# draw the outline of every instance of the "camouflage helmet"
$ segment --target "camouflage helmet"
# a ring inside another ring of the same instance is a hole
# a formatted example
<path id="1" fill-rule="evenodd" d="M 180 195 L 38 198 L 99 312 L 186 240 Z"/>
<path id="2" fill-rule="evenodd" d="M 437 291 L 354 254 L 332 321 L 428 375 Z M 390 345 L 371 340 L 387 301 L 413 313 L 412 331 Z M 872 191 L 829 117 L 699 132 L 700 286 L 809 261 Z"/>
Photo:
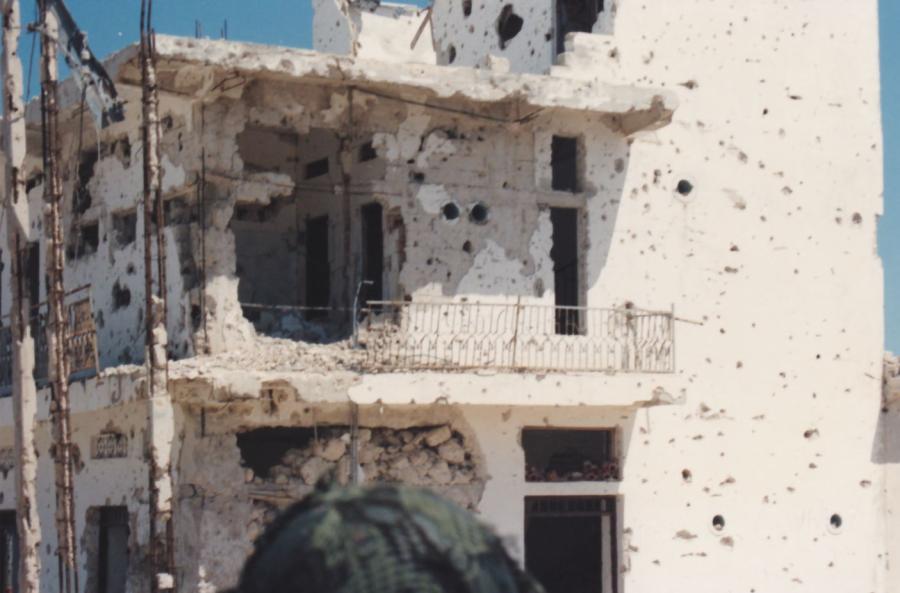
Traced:
<path id="1" fill-rule="evenodd" d="M 366 487 L 321 487 L 281 515 L 256 542 L 256 548 L 244 567 L 236 593 L 543 593 L 541 587 L 521 570 L 508 554 L 499 538 L 469 513 L 427 490 L 383 484 Z"/>

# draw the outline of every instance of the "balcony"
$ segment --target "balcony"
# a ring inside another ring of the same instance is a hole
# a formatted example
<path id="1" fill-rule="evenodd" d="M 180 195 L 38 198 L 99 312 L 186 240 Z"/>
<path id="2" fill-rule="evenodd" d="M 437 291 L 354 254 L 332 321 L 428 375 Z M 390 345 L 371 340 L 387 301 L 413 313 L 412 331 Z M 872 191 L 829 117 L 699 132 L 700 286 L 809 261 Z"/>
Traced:
<path id="1" fill-rule="evenodd" d="M 640 373 L 674 373 L 674 318 L 671 312 L 644 311 L 633 309 L 609 309 L 513 303 L 509 304 L 412 302 L 370 302 L 358 337 L 365 350 L 365 367 L 370 370 L 431 370 L 442 371 L 488 369 L 507 371 Z"/>
<path id="2" fill-rule="evenodd" d="M 93 375 L 98 371 L 97 337 L 89 286 L 83 286 L 66 294 L 66 321 L 67 325 L 66 352 L 70 370 L 70 380 Z M 49 353 L 47 335 L 48 306 L 45 301 L 33 309 L 34 313 L 30 321 L 32 334 L 35 342 L 35 356 L 34 377 L 39 387 L 46 385 L 49 379 Z M 12 383 L 13 348 L 11 328 L 9 324 L 9 315 L 3 319 L 4 324 L 0 329 L 0 397 L 11 395 Z"/>

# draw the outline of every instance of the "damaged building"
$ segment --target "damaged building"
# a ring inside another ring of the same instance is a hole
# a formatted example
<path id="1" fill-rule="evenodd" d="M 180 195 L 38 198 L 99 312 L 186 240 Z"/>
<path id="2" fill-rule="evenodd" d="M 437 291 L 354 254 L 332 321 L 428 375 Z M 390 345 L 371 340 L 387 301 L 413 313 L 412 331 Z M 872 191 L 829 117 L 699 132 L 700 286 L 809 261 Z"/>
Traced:
<path id="1" fill-rule="evenodd" d="M 160 98 L 163 244 L 169 430 L 152 430 L 147 364 L 140 53 L 127 46 L 105 61 L 124 103 L 124 119 L 101 129 L 87 120 L 81 95 L 70 79 L 59 87 L 67 316 L 78 579 L 86 592 L 139 593 L 156 588 L 208 593 L 232 587 L 255 539 L 279 510 L 301 498 L 329 471 L 342 483 L 400 482 L 428 487 L 481 515 L 550 593 L 646 593 L 652 591 L 899 591 L 896 484 L 900 482 L 897 401 L 883 386 L 881 266 L 873 247 L 882 198 L 876 2 L 775 2 L 733 4 L 700 1 L 438 0 L 427 10 L 362 0 L 314 0 L 314 51 L 217 40 L 157 36 L 156 62 Z M 53 438 L 41 308 L 35 305 L 40 588 L 49 593 L 57 582 Z M 27 105 L 29 235 L 23 248 L 25 285 L 33 303 L 47 300 L 40 104 Z M 13 406 L 0 398 L 0 587 L 14 582 L 16 561 Z M 153 584 L 148 463 L 165 451 L 175 564 L 171 582 Z M 11 393 L 8 316 L 0 354 L 0 395 Z M 0 313 L 10 313 L 10 257 L 4 248 L 0 278 Z"/>

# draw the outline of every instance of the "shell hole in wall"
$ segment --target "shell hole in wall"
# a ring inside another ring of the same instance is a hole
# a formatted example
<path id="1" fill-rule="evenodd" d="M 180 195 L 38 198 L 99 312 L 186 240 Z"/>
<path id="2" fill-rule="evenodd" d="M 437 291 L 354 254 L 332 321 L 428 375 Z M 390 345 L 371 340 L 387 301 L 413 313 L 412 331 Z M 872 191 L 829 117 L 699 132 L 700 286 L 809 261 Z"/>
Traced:
<path id="1" fill-rule="evenodd" d="M 453 202 L 448 202 L 443 206 L 441 211 L 444 218 L 449 221 L 451 220 L 455 220 L 459 217 L 460 213 L 459 207 Z"/>
<path id="2" fill-rule="evenodd" d="M 832 530 L 840 530 L 843 524 L 843 520 L 840 514 L 833 514 L 830 518 L 829 523 Z"/>
<path id="3" fill-rule="evenodd" d="M 688 469 L 683 469 L 682 472 L 682 477 L 685 482 L 690 482 L 692 479 L 692 472 Z"/>
<path id="4" fill-rule="evenodd" d="M 497 20 L 496 27 L 500 40 L 500 48 L 505 49 L 507 43 L 519 34 L 522 28 L 524 21 L 519 15 L 515 14 L 512 4 L 508 4 L 503 7 Z"/>
<path id="5" fill-rule="evenodd" d="M 477 224 L 484 224 L 487 222 L 489 215 L 489 208 L 485 204 L 478 202 L 471 208 L 469 217 L 471 221 Z"/>
<path id="6" fill-rule="evenodd" d="M 725 526 L 725 521 L 723 515 L 715 515 L 712 521 L 713 528 L 717 531 L 722 531 Z"/>

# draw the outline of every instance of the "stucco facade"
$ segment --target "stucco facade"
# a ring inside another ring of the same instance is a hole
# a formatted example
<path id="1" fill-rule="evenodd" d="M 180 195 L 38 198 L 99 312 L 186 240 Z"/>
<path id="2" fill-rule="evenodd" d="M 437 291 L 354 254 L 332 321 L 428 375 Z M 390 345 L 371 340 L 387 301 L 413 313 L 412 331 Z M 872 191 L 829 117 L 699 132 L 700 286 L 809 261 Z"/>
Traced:
<path id="1" fill-rule="evenodd" d="M 407 8 L 316 0 L 315 51 L 159 36 L 170 386 L 175 433 L 154 436 L 171 449 L 178 590 L 212 592 L 232 585 L 254 538 L 276 510 L 303 495 L 319 474 L 332 467 L 340 480 L 394 480 L 430 486 L 482 515 L 527 564 L 529 505 L 565 497 L 599 501 L 598 590 L 610 593 L 734 591 L 885 592 L 900 590 L 897 486 L 900 482 L 896 369 L 884 373 L 882 271 L 874 244 L 883 203 L 876 1 L 771 1 L 736 4 L 700 0 L 599 2 L 593 32 L 565 32 L 553 1 L 437 0 L 414 48 L 409 48 L 427 14 Z M 139 80 L 135 48 L 126 48 L 107 61 L 126 106 L 126 120 L 101 131 L 80 123 L 75 87 L 62 86 L 68 289 L 90 286 L 100 372 L 76 377 L 71 386 L 73 437 L 79 451 L 75 495 L 82 587 L 98 587 L 95 510 L 123 506 L 128 512 L 128 592 L 147 591 L 147 457 L 150 446 L 144 362 Z M 600 477 L 533 471 L 523 434 L 534 429 L 607 432 L 611 468 Z M 40 391 L 38 484 L 43 591 L 55 587 L 54 485 L 46 387 Z M 34 104 L 29 106 L 29 197 L 35 243 L 41 238 L 40 116 Z M 0 450 L 13 447 L 12 404 L 0 398 Z M 0 473 L 0 511 L 16 508 L 12 472 Z M 9 310 L 8 254 L 3 253 L 0 310 Z"/>

